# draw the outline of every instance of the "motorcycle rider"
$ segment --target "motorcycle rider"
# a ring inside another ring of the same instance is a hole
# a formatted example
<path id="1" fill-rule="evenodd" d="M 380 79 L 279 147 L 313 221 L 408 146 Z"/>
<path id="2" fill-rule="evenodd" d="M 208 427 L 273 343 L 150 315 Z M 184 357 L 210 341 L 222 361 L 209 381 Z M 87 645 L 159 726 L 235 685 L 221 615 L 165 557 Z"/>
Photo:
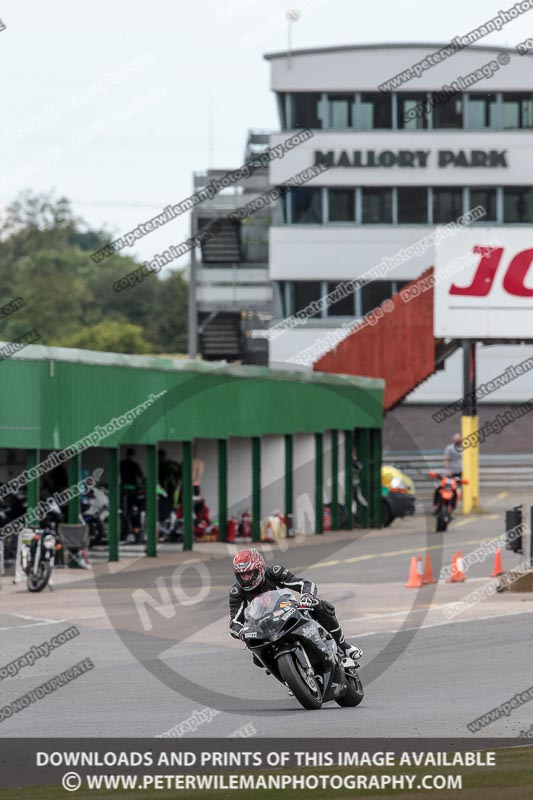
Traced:
<path id="1" fill-rule="evenodd" d="M 462 435 L 458 432 L 453 435 L 453 439 L 451 443 L 447 445 L 444 451 L 444 463 L 445 473 L 448 477 L 452 477 L 459 481 L 462 479 Z M 439 495 L 439 486 L 434 491 L 434 509 L 438 509 Z M 452 510 L 455 511 L 458 498 L 458 493 L 455 489 L 452 500 Z"/>
<path id="2" fill-rule="evenodd" d="M 241 638 L 244 625 L 244 610 L 258 595 L 280 588 L 286 588 L 300 592 L 300 607 L 309 610 L 316 620 L 332 635 L 340 649 L 344 651 L 344 655 L 353 659 L 358 659 L 364 654 L 361 649 L 346 642 L 343 632 L 335 614 L 335 607 L 330 603 L 317 597 L 318 588 L 312 581 L 296 576 L 282 565 L 267 566 L 263 557 L 256 548 L 240 550 L 233 559 L 233 570 L 237 581 L 232 587 L 229 594 L 230 622 L 230 634 L 235 638 Z"/>

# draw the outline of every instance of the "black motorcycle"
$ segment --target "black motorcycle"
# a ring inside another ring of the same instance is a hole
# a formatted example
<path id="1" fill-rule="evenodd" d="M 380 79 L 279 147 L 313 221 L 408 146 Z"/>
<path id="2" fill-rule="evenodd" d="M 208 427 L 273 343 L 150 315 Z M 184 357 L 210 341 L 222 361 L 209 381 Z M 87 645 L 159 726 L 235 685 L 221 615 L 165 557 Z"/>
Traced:
<path id="1" fill-rule="evenodd" d="M 42 521 L 42 527 L 36 528 L 28 528 L 22 535 L 22 540 L 20 554 L 22 570 L 27 574 L 27 585 L 28 591 L 33 593 L 40 592 L 48 585 L 54 565 L 56 552 L 60 547 L 57 536 L 57 524 L 62 518 L 62 513 L 55 501 L 48 501 L 50 505 L 48 512 Z"/>
<path id="2" fill-rule="evenodd" d="M 243 630 L 243 640 L 260 664 L 271 674 L 288 688 L 304 708 L 315 710 L 320 708 L 324 702 L 335 701 L 341 706 L 358 706 L 363 699 L 364 691 L 358 672 L 358 664 L 339 650 L 331 634 L 312 617 L 308 610 L 300 608 L 298 601 L 290 591 L 274 590 L 263 594 L 254 599 L 245 611 L 246 623 Z"/>

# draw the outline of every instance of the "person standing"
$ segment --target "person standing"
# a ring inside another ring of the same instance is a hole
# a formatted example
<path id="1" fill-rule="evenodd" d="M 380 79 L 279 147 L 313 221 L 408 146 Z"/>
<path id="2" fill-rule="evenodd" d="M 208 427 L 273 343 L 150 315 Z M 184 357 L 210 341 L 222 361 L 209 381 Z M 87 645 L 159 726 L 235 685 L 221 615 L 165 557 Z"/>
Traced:
<path id="1" fill-rule="evenodd" d="M 454 433 L 452 442 L 444 449 L 444 464 L 445 472 L 448 477 L 452 477 L 460 481 L 462 477 L 462 438 L 460 433 Z M 452 508 L 455 510 L 458 498 L 458 489 L 455 490 L 452 502 Z M 434 505 L 436 505 L 438 500 L 438 489 L 436 489 L 434 496 Z"/>
<path id="2" fill-rule="evenodd" d="M 193 494 L 196 497 L 201 496 L 201 483 L 205 465 L 203 461 L 198 456 L 196 444 L 193 450 L 192 472 Z"/>
<path id="3" fill-rule="evenodd" d="M 462 438 L 460 433 L 454 433 L 452 443 L 446 446 L 444 453 L 444 466 L 447 475 L 452 476 L 461 480 L 462 474 Z"/>
<path id="4" fill-rule="evenodd" d="M 173 505 L 178 505 L 178 490 L 181 480 L 181 466 L 177 461 L 167 458 L 167 454 L 165 450 L 161 449 L 158 453 L 158 481 L 160 486 L 164 491 Z"/>

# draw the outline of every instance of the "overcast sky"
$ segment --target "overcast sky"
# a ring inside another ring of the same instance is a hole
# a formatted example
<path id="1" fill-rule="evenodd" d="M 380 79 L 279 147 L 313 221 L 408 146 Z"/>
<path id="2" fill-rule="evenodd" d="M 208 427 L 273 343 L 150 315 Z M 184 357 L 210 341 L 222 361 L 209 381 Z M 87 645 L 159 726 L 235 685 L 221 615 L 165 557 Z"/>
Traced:
<path id="1" fill-rule="evenodd" d="M 287 49 L 287 9 L 299 9 L 302 18 L 293 26 L 293 48 L 389 41 L 445 41 L 468 31 L 514 3 L 503 0 L 448 0 L 444 3 L 397 0 L 294 0 L 181 0 L 93 0 L 90 4 L 65 0 L 4 0 L 0 13 L 5 29 L 0 32 L 3 125 L 0 131 L 0 203 L 3 207 L 25 188 L 41 191 L 54 190 L 72 200 L 75 211 L 94 226 L 106 225 L 119 234 L 159 212 L 166 204 L 179 202 L 192 192 L 192 172 L 214 167 L 233 168 L 242 163 L 247 129 L 277 129 L 276 107 L 269 86 L 269 67 L 262 54 Z M 185 216 L 144 238 L 131 252 L 144 260 L 187 237 L 189 222 Z M 533 12 L 529 12 L 482 42 L 511 47 L 533 33 Z"/>

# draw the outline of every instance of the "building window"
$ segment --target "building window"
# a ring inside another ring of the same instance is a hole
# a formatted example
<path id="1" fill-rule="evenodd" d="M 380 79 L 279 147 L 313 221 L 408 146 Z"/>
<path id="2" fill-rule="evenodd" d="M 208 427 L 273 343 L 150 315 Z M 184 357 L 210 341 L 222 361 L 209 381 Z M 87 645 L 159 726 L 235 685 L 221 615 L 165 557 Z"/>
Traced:
<path id="1" fill-rule="evenodd" d="M 384 300 L 392 297 L 393 293 L 393 282 L 388 280 L 373 280 L 361 287 L 362 315 L 365 315 L 380 305 Z"/>
<path id="2" fill-rule="evenodd" d="M 409 224 L 427 224 L 428 220 L 428 212 L 427 191 L 427 187 L 401 187 L 397 189 L 398 195 L 398 223 Z"/>
<path id="3" fill-rule="evenodd" d="M 287 306 L 286 299 L 287 299 L 286 290 L 286 281 L 273 281 L 273 300 L 274 314 L 275 318 L 285 318 L 289 316 L 291 312 Z"/>
<path id="4" fill-rule="evenodd" d="M 470 192 L 469 211 L 481 205 L 487 213 L 479 219 L 479 223 L 496 222 L 498 218 L 497 209 L 497 190 L 494 188 L 471 188 Z"/>
<path id="5" fill-rule="evenodd" d="M 318 224 L 322 223 L 322 190 L 319 188 L 313 188 L 302 187 L 291 190 L 291 222 L 294 224 Z"/>
<path id="6" fill-rule="evenodd" d="M 392 129 L 392 93 L 362 93 L 361 98 L 361 118 L 359 127 L 364 130 L 383 129 Z"/>
<path id="7" fill-rule="evenodd" d="M 420 129 L 426 129 L 428 126 L 428 119 L 431 112 L 429 107 L 426 93 L 412 93 L 408 94 L 398 93 L 398 127 L 401 129 L 413 130 Z"/>
<path id="8" fill-rule="evenodd" d="M 506 187 L 504 190 L 504 223 L 533 223 L 533 188 L 527 187 Z"/>
<path id="9" fill-rule="evenodd" d="M 327 312 L 328 317 L 336 316 L 349 317 L 354 317 L 354 292 L 353 287 L 348 293 L 342 288 L 347 286 L 347 282 L 340 282 L 338 283 L 327 283 L 327 289 L 328 295 L 333 292 L 337 292 L 338 300 L 328 305 Z"/>
<path id="10" fill-rule="evenodd" d="M 330 94 L 328 97 L 328 112 L 329 128 L 352 128 L 354 124 L 354 116 L 353 112 L 354 106 L 354 94 Z"/>
<path id="11" fill-rule="evenodd" d="M 321 281 L 298 281 L 294 283 L 294 313 L 296 314 L 300 311 L 306 310 L 310 303 L 320 300 L 322 296 L 321 291 Z M 310 317 L 320 315 L 320 309 L 309 313 Z"/>
<path id="12" fill-rule="evenodd" d="M 392 224 L 392 188 L 376 188 L 364 187 L 362 190 L 362 224 Z"/>
<path id="13" fill-rule="evenodd" d="M 508 94 L 504 92 L 503 97 L 503 129 L 516 129 L 529 128 L 533 127 L 533 103 L 531 94 L 519 93 Z"/>
<path id="14" fill-rule="evenodd" d="M 286 187 L 279 187 L 280 192 L 280 196 L 278 208 L 281 210 L 282 222 L 286 224 L 290 221 L 290 212 L 289 208 L 291 201 L 291 196 L 290 191 L 287 190 Z"/>
<path id="15" fill-rule="evenodd" d="M 463 213 L 463 188 L 433 188 L 433 223 L 438 224 L 445 224 L 457 220 Z"/>
<path id="16" fill-rule="evenodd" d="M 463 99 L 461 94 L 449 97 L 444 97 L 442 92 L 432 94 L 433 118 L 433 128 L 438 129 L 458 129 L 463 128 Z"/>
<path id="17" fill-rule="evenodd" d="M 282 130 L 286 130 L 289 126 L 289 122 L 287 113 L 288 101 L 288 95 L 283 92 L 278 92 L 277 95 L 278 110 L 280 117 Z"/>
<path id="18" fill-rule="evenodd" d="M 412 282 L 411 280 L 397 280 L 393 282 L 393 294 L 400 292 L 402 288 L 403 288 Z"/>
<path id="19" fill-rule="evenodd" d="M 485 129 L 497 127 L 497 106 L 495 94 L 486 93 L 484 94 L 470 94 L 468 100 L 467 128 L 472 129 Z"/>
<path id="20" fill-rule="evenodd" d="M 342 188 L 335 189 L 333 188 L 328 191 L 329 209 L 329 222 L 355 222 L 355 194 L 353 188 Z"/>
<path id="21" fill-rule="evenodd" d="M 292 128 L 298 128 L 322 129 L 323 125 L 321 107 L 321 93 L 308 92 L 306 93 L 294 93 L 291 95 L 292 105 Z"/>

